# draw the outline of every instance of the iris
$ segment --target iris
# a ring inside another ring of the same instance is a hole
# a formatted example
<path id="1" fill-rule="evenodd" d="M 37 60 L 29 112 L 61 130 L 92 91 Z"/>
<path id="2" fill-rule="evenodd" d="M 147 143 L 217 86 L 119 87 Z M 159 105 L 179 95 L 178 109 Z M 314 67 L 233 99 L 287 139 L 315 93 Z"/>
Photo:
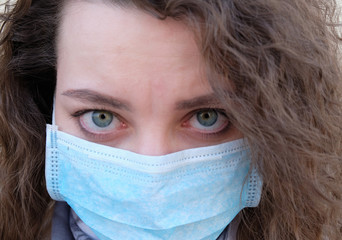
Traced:
<path id="1" fill-rule="evenodd" d="M 197 119 L 200 124 L 206 127 L 208 127 L 214 125 L 217 121 L 218 119 L 218 115 L 217 111 L 213 110 L 202 110 L 204 111 L 199 111 L 197 114 Z"/>
<path id="2" fill-rule="evenodd" d="M 113 119 L 113 114 L 110 113 L 106 111 L 94 111 L 92 114 L 92 120 L 96 126 L 101 127 L 106 127 L 110 125 Z"/>

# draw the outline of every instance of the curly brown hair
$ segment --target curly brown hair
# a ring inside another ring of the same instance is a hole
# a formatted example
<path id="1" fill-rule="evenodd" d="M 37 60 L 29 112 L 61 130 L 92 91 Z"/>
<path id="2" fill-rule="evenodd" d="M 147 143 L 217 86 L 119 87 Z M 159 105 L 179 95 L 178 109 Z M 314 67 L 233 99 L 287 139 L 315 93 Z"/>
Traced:
<path id="1" fill-rule="evenodd" d="M 338 19 L 335 0 L 129 0 L 106 0 L 106 2 L 125 7 L 135 7 L 155 16 L 161 20 L 170 17 L 188 24 L 197 36 L 198 44 L 206 64 L 206 70 L 209 82 L 231 115 L 234 124 L 248 140 L 253 154 L 253 162 L 263 179 L 263 189 L 261 201 L 257 208 L 243 209 L 240 214 L 242 221 L 239 226 L 237 238 L 241 240 L 253 239 L 278 240 L 292 239 L 303 240 L 326 239 L 337 240 L 342 238 L 342 78 L 337 50 L 341 40 L 336 32 Z M 0 16 L 3 21 L 0 38 L 0 189 L 0 239 L 40 239 L 49 238 L 53 203 L 46 190 L 44 175 L 45 124 L 51 122 L 51 110 L 56 78 L 56 57 L 55 46 L 62 9 L 65 1 L 57 0 L 18 0 L 13 6 L 7 1 L 7 11 Z"/>

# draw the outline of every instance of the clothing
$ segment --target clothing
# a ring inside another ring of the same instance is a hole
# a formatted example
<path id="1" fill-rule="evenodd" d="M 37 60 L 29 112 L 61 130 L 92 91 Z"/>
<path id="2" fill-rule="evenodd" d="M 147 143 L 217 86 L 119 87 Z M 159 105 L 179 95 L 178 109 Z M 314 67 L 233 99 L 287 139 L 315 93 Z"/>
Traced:
<path id="1" fill-rule="evenodd" d="M 56 202 L 54 210 L 54 213 L 52 223 L 52 229 L 51 240 L 75 240 L 70 230 L 69 220 L 70 208 L 66 203 L 67 202 Z"/>
<path id="2" fill-rule="evenodd" d="M 53 220 L 52 225 L 52 231 L 51 240 L 94 240 L 83 233 L 81 229 L 77 228 L 74 224 L 75 224 L 70 217 L 71 212 L 69 207 L 66 202 L 59 202 L 57 201 L 55 205 Z M 236 233 L 240 220 L 237 216 L 224 231 L 217 240 L 236 240 Z M 74 233 L 77 237 L 75 238 L 71 229 L 73 229 Z M 76 234 L 75 231 L 79 231 Z"/>

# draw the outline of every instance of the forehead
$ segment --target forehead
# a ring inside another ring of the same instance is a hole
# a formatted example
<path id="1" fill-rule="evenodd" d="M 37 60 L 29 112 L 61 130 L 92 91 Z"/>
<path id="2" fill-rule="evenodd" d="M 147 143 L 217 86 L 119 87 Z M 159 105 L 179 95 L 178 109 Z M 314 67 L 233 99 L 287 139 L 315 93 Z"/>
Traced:
<path id="1" fill-rule="evenodd" d="M 120 51 L 120 47 L 125 47 L 125 50 L 134 50 L 137 55 L 148 52 L 152 49 L 161 48 L 169 43 L 171 44 L 178 43 L 179 51 L 174 51 L 174 55 L 179 54 L 190 54 L 199 53 L 197 49 L 197 45 L 194 40 L 194 34 L 186 25 L 179 21 L 169 18 L 165 20 L 160 20 L 138 9 L 129 6 L 125 7 L 85 1 L 72 1 L 64 8 L 57 41 L 58 48 L 65 41 L 71 42 L 75 46 L 81 44 L 85 46 L 92 44 L 96 41 L 105 48 Z M 153 45 L 149 44 L 153 40 Z M 187 45 L 183 43 L 191 43 Z M 111 39 L 114 41 L 107 41 Z"/>
<path id="2" fill-rule="evenodd" d="M 124 91 L 130 91 L 139 83 L 148 92 L 157 92 L 161 94 L 175 90 L 176 94 L 172 95 L 173 99 L 184 97 L 185 93 L 182 89 L 183 85 L 193 95 L 207 94 L 210 89 L 202 71 L 203 63 L 192 31 L 188 29 L 187 25 L 179 21 L 169 18 L 165 20 L 160 20 L 134 8 L 122 8 L 100 3 L 91 3 L 83 1 L 79 1 L 67 5 L 64 11 L 57 43 L 58 56 L 57 67 L 57 87 L 62 80 L 64 86 L 71 88 L 78 87 L 97 89 L 101 88 L 109 94 L 120 94 Z M 112 90 L 109 86 L 116 86 Z M 120 87 L 120 93 L 117 92 L 118 87 Z"/>

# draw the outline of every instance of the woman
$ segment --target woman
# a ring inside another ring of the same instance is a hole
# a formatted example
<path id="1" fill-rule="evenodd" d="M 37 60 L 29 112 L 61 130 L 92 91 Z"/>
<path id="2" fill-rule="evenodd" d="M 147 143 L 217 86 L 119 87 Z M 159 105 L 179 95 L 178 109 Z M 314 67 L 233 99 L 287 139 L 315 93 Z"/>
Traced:
<path id="1" fill-rule="evenodd" d="M 1 34 L 1 123 L 1 213 L 1 239 L 277 239 L 340 239 L 342 204 L 342 131 L 341 74 L 337 57 L 338 41 L 334 26 L 335 1 L 271 0 L 242 1 L 228 0 L 201 1 L 185 0 L 154 1 L 150 0 L 66 1 L 45 0 L 19 1 L 3 17 L 4 23 Z"/>

